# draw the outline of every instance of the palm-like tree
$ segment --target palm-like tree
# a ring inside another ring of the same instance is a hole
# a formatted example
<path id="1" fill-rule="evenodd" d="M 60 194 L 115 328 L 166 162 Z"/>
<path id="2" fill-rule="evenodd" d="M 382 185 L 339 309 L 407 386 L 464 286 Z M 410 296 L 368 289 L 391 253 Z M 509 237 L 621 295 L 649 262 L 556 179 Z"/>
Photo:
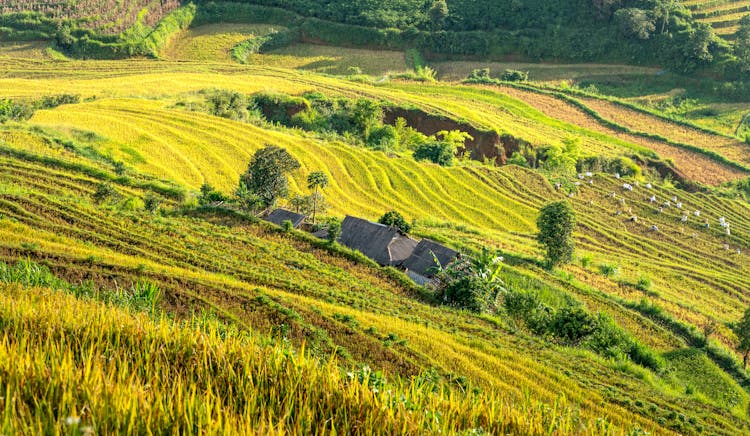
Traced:
<path id="1" fill-rule="evenodd" d="M 313 225 L 315 223 L 319 193 L 318 194 L 319 189 L 323 189 L 328 186 L 329 181 L 327 175 L 320 171 L 314 171 L 309 174 L 307 178 L 308 189 L 314 190 L 313 199 L 313 213 L 312 217 L 313 221 Z"/>

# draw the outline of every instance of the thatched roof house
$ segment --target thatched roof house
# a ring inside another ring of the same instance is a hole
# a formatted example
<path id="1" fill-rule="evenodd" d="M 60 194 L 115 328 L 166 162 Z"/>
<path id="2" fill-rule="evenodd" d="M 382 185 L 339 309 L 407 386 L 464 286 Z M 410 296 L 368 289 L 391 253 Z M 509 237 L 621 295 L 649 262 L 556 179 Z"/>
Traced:
<path id="1" fill-rule="evenodd" d="M 459 256 L 458 252 L 428 239 L 423 239 L 418 244 L 410 256 L 404 261 L 403 266 L 410 277 L 418 283 L 423 284 L 429 281 L 435 274 L 436 263 L 435 262 L 436 258 L 441 266 L 445 267 L 454 261 Z"/>
<path id="2" fill-rule="evenodd" d="M 399 266 L 412 254 L 418 243 L 404 234 L 398 228 L 368 221 L 363 219 L 347 216 L 342 223 L 340 242 L 343 245 L 361 252 L 381 265 L 388 266 Z"/>
<path id="3" fill-rule="evenodd" d="M 287 210 L 279 208 L 274 210 L 268 215 L 263 220 L 273 223 L 277 225 L 282 226 L 284 221 L 288 220 L 291 221 L 293 228 L 297 228 L 303 223 L 305 219 L 305 215 L 300 214 Z"/>

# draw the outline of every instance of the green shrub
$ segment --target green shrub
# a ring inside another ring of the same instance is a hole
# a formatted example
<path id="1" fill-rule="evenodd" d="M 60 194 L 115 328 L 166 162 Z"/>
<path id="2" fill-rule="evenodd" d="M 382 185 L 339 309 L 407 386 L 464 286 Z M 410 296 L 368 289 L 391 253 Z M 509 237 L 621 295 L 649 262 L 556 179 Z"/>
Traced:
<path id="1" fill-rule="evenodd" d="M 0 124 L 9 121 L 25 121 L 31 118 L 34 113 L 34 108 L 32 104 L 28 102 L 8 99 L 0 99 Z"/>
<path id="2" fill-rule="evenodd" d="M 644 276 L 640 276 L 637 282 L 635 287 L 640 290 L 646 292 L 651 290 L 652 286 L 652 282 L 648 277 Z"/>
<path id="3" fill-rule="evenodd" d="M 418 161 L 427 160 L 442 166 L 453 166 L 455 150 L 452 145 L 441 141 L 434 141 L 423 144 L 417 146 L 413 154 L 414 158 Z"/>
<path id="4" fill-rule="evenodd" d="M 387 211 L 378 221 L 378 223 L 386 225 L 395 227 L 399 229 L 405 233 L 409 233 L 412 227 L 401 214 L 396 211 Z"/>
<path id="5" fill-rule="evenodd" d="M 512 164 L 517 165 L 523 167 L 528 167 L 528 164 L 527 159 L 519 152 L 517 151 L 512 154 L 512 156 L 508 159 L 507 164 Z"/>
<path id="6" fill-rule="evenodd" d="M 333 218 L 328 221 L 328 227 L 327 225 L 328 233 L 328 240 L 332 245 L 338 240 L 341 235 L 342 230 L 341 223 L 338 219 Z"/>
<path id="7" fill-rule="evenodd" d="M 198 201 L 201 206 L 205 206 L 213 203 L 227 201 L 228 199 L 224 194 L 214 189 L 214 187 L 207 183 L 204 183 L 200 189 L 200 194 L 198 198 Z"/>
<path id="8" fill-rule="evenodd" d="M 139 210 L 145 209 L 144 202 L 140 198 L 132 196 L 128 196 L 117 204 L 117 208 L 121 211 L 132 212 Z"/>
<path id="9" fill-rule="evenodd" d="M 510 69 L 506 69 L 503 73 L 501 77 L 501 81 L 516 82 L 524 82 L 528 80 L 529 73 L 523 71 Z"/>
<path id="10" fill-rule="evenodd" d="M 118 193 L 113 186 L 109 183 L 102 183 L 98 185 L 96 190 L 92 196 L 95 202 L 99 204 L 109 200 L 113 200 L 119 197 Z"/>
<path id="11" fill-rule="evenodd" d="M 619 272 L 619 266 L 618 266 L 614 264 L 600 264 L 599 266 L 599 270 L 602 275 L 606 277 L 612 277 L 616 276 Z"/>
<path id="12" fill-rule="evenodd" d="M 161 204 L 161 199 L 157 196 L 152 193 L 148 193 L 144 200 L 144 206 L 145 210 L 151 213 L 157 212 Z"/>
<path id="13" fill-rule="evenodd" d="M 635 363 L 658 372 L 665 366 L 664 359 L 651 349 L 640 343 L 634 340 L 632 340 L 630 348 L 627 353 L 629 358 Z"/>
<path id="14" fill-rule="evenodd" d="M 239 93 L 234 91 L 214 89 L 215 90 L 204 90 L 200 92 L 206 96 L 206 101 L 208 108 L 208 112 L 212 115 L 237 121 L 244 121 L 248 119 L 249 114 L 247 109 L 249 104 L 247 97 Z"/>
<path id="15" fill-rule="evenodd" d="M 559 310 L 551 317 L 549 328 L 550 333 L 557 338 L 568 344 L 575 345 L 579 344 L 583 339 L 597 332 L 599 325 L 595 317 L 579 307 L 572 308 L 566 307 Z"/>
<path id="16" fill-rule="evenodd" d="M 382 125 L 384 126 L 375 127 L 371 129 L 366 142 L 369 147 L 375 149 L 375 150 L 386 151 L 394 149 L 398 146 L 398 137 L 396 129 L 390 125 Z"/>
<path id="17" fill-rule="evenodd" d="M 580 257 L 580 263 L 583 268 L 587 268 L 590 264 L 592 260 L 592 257 L 589 255 L 585 255 Z"/>

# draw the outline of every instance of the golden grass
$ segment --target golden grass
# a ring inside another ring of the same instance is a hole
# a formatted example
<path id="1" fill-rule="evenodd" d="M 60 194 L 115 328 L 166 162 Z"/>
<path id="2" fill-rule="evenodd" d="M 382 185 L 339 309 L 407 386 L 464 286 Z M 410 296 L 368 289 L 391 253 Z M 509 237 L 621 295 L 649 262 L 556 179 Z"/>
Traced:
<path id="1" fill-rule="evenodd" d="M 251 38 L 265 35 L 274 30 L 284 30 L 276 26 L 257 24 L 229 24 L 223 23 L 204 25 L 189 29 L 173 37 L 170 42 L 163 50 L 160 56 L 168 60 L 226 62 L 234 62 L 229 51 L 236 45 Z"/>

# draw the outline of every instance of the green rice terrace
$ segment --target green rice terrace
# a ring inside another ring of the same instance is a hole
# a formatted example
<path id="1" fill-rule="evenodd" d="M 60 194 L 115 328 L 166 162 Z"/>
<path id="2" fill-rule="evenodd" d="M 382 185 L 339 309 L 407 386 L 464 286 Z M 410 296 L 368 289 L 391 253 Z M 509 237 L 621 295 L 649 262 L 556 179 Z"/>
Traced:
<path id="1" fill-rule="evenodd" d="M 742 2 L 611 2 L 492 4 L 482 18 L 477 1 L 326 2 L 275 2 L 0 2 L 0 434 L 439 434 L 750 435 L 750 378 L 745 366 L 750 347 L 750 84 L 742 66 Z M 706 30 L 711 62 L 673 53 L 633 60 L 630 54 L 658 48 L 669 37 L 677 47 Z M 557 53 L 547 53 L 553 21 L 566 19 L 600 36 L 599 42 L 633 37 L 615 51 L 585 45 L 573 29 L 557 29 Z"/>

